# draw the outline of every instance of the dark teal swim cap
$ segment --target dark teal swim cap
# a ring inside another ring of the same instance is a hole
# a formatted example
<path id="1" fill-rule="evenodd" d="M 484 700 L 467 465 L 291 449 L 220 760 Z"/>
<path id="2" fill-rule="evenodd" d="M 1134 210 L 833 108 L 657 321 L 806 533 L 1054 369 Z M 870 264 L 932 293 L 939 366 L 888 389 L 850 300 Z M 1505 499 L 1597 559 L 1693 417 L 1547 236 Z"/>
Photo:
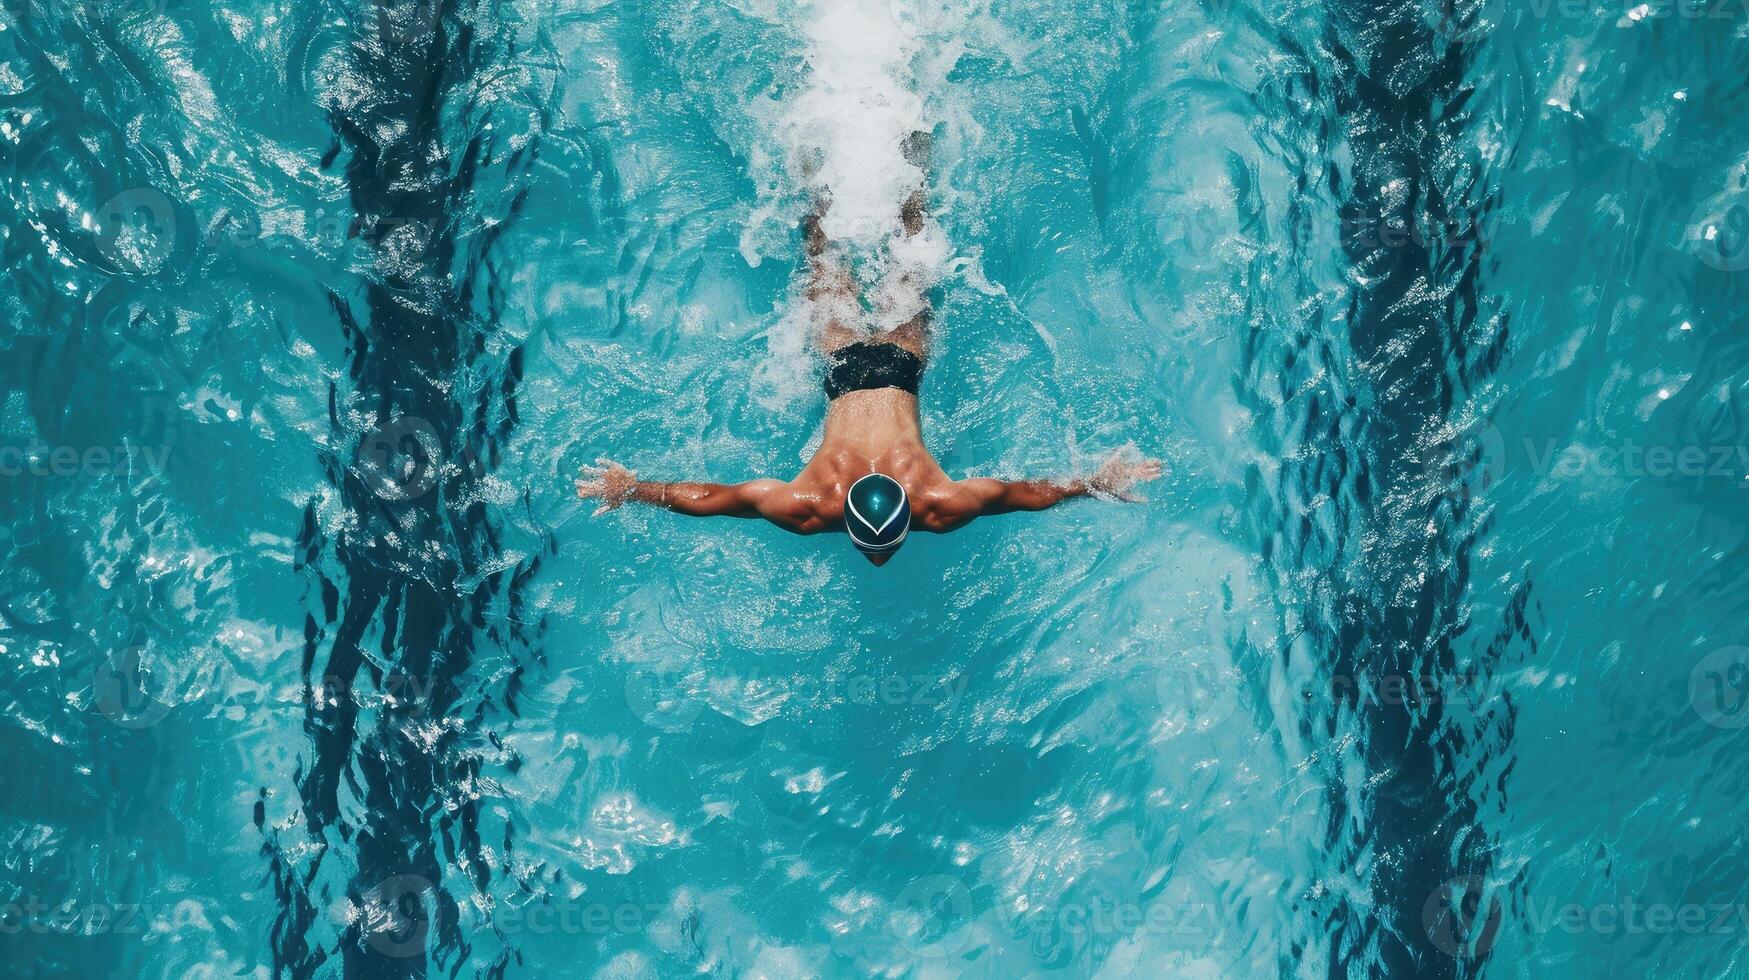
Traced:
<path id="1" fill-rule="evenodd" d="M 854 546 L 866 554 L 888 554 L 898 549 L 908 534 L 911 514 L 907 496 L 903 487 L 891 478 L 879 473 L 872 473 L 857 480 L 848 491 L 845 504 L 845 524 Z"/>

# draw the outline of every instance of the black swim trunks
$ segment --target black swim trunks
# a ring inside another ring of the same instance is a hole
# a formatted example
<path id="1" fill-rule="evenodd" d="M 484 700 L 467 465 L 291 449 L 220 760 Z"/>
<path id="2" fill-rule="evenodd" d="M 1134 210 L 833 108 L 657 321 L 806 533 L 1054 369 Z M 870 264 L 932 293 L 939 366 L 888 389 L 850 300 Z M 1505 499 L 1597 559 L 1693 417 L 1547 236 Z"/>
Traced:
<path id="1" fill-rule="evenodd" d="M 923 366 L 921 358 L 896 344 L 881 342 L 855 342 L 828 354 L 830 364 L 825 379 L 825 389 L 830 401 L 852 391 L 892 387 L 914 394 L 918 392 Z"/>

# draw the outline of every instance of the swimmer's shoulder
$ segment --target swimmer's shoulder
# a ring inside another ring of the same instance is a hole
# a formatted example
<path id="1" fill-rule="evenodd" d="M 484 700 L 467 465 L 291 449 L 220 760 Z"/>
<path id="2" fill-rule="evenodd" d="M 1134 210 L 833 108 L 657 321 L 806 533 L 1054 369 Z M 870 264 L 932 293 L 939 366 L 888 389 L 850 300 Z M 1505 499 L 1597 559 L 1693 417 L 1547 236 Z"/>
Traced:
<path id="1" fill-rule="evenodd" d="M 962 484 L 952 479 L 936 466 L 935 471 L 939 476 L 921 485 L 912 502 L 914 526 L 933 533 L 944 533 L 962 527 L 978 515 L 982 506 L 980 499 Z"/>
<path id="2" fill-rule="evenodd" d="M 838 480 L 829 470 L 817 469 L 812 463 L 787 484 L 786 492 L 776 509 L 781 516 L 772 518 L 787 528 L 800 534 L 811 534 L 841 529 L 843 520 L 842 492 L 833 492 Z"/>

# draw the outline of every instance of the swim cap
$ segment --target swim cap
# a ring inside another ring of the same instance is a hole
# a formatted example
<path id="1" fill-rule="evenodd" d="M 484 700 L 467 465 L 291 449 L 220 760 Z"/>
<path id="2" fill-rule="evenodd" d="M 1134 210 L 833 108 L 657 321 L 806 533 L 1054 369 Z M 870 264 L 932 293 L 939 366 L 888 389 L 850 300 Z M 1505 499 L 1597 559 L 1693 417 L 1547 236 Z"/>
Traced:
<path id="1" fill-rule="evenodd" d="M 910 521 L 910 509 L 905 489 L 890 477 L 877 473 L 872 473 L 857 480 L 848 491 L 845 504 L 845 525 L 854 546 L 866 554 L 886 554 L 897 550 L 907 537 Z"/>

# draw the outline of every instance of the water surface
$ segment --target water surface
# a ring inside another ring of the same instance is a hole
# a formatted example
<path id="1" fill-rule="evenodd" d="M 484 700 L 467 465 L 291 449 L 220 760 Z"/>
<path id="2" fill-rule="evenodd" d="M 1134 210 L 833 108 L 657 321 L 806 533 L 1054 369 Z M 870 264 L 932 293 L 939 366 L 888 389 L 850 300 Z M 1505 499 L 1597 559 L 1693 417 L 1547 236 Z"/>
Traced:
<path id="1" fill-rule="evenodd" d="M 0 956 L 20 976 L 1543 976 L 1735 976 L 1743 971 L 1743 793 L 1745 382 L 1745 10 L 1738 4 L 1655 5 L 797 2 L 209 4 L 9 6 L 0 40 L 5 229 L 0 652 L 8 668 L 0 823 Z M 911 267 L 936 278 L 937 344 L 923 395 L 925 431 L 953 475 L 1080 473 L 1128 442 L 1168 463 L 1146 506 L 1085 503 L 917 539 L 880 571 L 835 542 L 631 509 L 595 520 L 569 493 L 577 466 L 610 455 L 654 478 L 788 476 L 817 444 L 823 403 L 796 281 L 809 156 L 835 178 L 835 228 L 865 276 Z M 932 250 L 896 256 L 885 244 L 909 178 L 895 137 L 919 126 L 934 134 Z"/>

